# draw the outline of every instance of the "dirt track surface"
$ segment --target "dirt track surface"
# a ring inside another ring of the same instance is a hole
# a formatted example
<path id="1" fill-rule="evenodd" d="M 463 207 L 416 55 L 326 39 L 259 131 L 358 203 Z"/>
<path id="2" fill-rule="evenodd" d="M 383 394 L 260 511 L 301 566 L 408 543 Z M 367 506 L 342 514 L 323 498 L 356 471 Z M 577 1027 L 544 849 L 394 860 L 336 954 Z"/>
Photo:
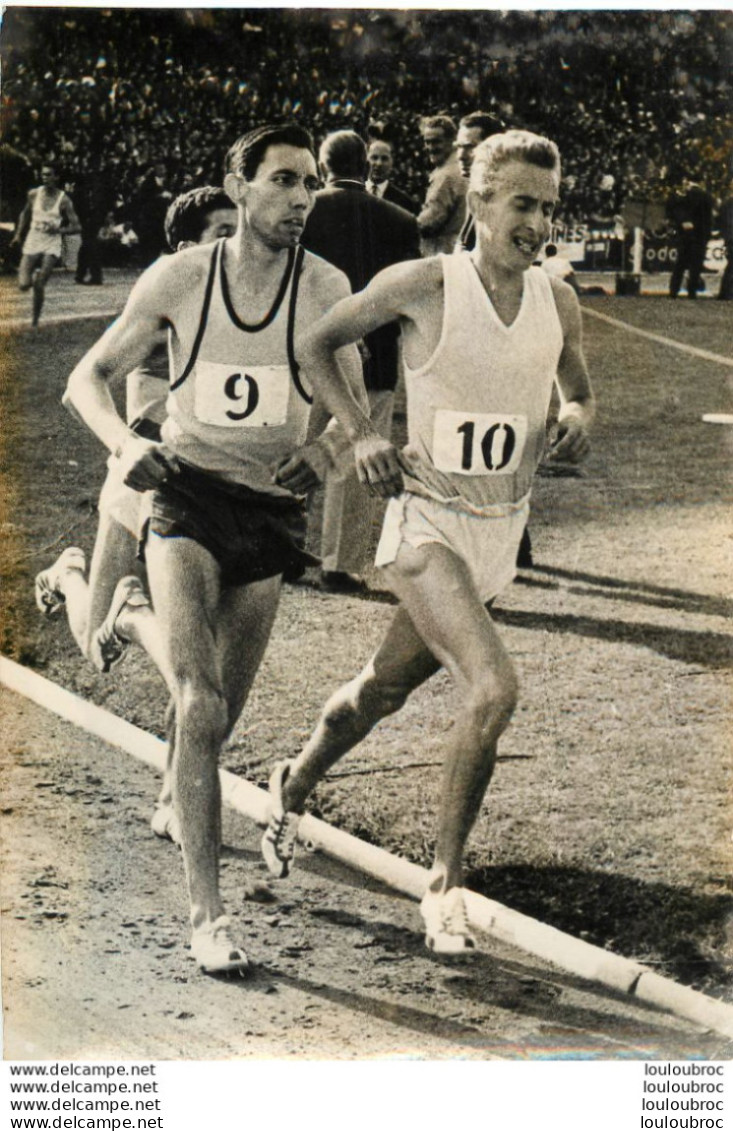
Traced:
<path id="1" fill-rule="evenodd" d="M 482 936 L 479 955 L 461 964 L 437 959 L 424 949 L 416 904 L 320 855 L 305 855 L 293 880 L 273 885 L 274 902 L 246 902 L 241 895 L 248 880 L 264 880 L 256 827 L 232 811 L 225 814 L 223 888 L 238 939 L 244 942 L 255 968 L 247 980 L 212 979 L 197 972 L 188 954 L 179 850 L 155 838 L 146 824 L 157 785 L 153 771 L 17 696 L 3 692 L 4 731 L 15 768 L 3 784 L 3 968 L 5 988 L 5 1057 L 9 1059 L 216 1059 L 273 1056 L 347 1059 L 392 1056 L 499 1059 L 569 1056 L 603 1058 L 721 1056 L 723 1040 L 562 973 Z"/>

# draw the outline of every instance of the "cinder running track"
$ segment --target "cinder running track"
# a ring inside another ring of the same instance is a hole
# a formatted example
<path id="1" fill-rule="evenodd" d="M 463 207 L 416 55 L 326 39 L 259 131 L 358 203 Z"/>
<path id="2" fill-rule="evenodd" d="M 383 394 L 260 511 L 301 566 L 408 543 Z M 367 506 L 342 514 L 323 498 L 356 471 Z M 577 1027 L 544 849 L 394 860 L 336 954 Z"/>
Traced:
<path id="1" fill-rule="evenodd" d="M 305 854 L 292 880 L 273 884 L 275 901 L 261 904 L 243 899 L 247 883 L 264 880 L 255 826 L 232 812 L 225 813 L 223 887 L 237 938 L 244 942 L 256 969 L 248 980 L 214 980 L 198 973 L 188 955 L 182 870 L 178 849 L 153 837 L 147 823 L 158 784 L 153 771 L 16 695 L 1 692 L 6 759 L 3 788 L 2 935 L 6 1058 L 226 1059 L 270 1056 L 350 1059 L 391 1056 L 476 1059 L 717 1057 L 723 1041 L 686 1024 L 557 971 L 484 937 L 479 955 L 464 965 L 436 959 L 424 949 L 416 904 L 321 856 Z"/>

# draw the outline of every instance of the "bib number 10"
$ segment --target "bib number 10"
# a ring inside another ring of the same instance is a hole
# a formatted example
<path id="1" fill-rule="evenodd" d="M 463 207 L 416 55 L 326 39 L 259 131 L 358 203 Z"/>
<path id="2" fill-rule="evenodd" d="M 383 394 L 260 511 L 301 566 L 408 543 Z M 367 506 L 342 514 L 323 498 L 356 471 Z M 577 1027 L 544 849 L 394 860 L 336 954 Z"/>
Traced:
<path id="1" fill-rule="evenodd" d="M 511 474 L 516 471 L 520 463 L 527 435 L 527 417 L 502 414 L 470 414 L 438 409 L 435 415 L 433 454 L 435 465 L 440 471 L 468 475 Z"/>

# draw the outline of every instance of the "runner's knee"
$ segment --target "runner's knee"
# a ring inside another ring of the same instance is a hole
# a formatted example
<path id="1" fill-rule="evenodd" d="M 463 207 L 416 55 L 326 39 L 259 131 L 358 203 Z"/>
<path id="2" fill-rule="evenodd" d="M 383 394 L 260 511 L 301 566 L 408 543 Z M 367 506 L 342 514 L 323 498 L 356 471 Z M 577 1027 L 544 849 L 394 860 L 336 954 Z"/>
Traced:
<path id="1" fill-rule="evenodd" d="M 226 701 L 221 691 L 212 684 L 188 677 L 180 680 L 176 697 L 176 728 L 178 733 L 208 746 L 218 749 L 225 739 L 228 727 L 228 714 Z"/>
<path id="2" fill-rule="evenodd" d="M 386 679 L 377 675 L 372 672 L 364 682 L 361 693 L 364 711 L 377 720 L 397 712 L 402 708 L 413 689 L 412 685 L 405 680 L 398 678 Z"/>
<path id="3" fill-rule="evenodd" d="M 322 724 L 338 742 L 363 737 L 384 717 L 398 710 L 406 699 L 408 692 L 394 687 L 390 687 L 377 677 L 371 664 L 355 679 L 341 688 L 326 703 L 322 718 Z"/>
<path id="4" fill-rule="evenodd" d="M 354 682 L 349 686 L 350 698 L 356 716 L 369 722 L 371 726 L 375 725 L 379 720 L 400 710 L 413 689 L 413 685 L 409 680 L 406 673 L 400 674 L 392 673 L 388 676 L 377 671 L 371 662 Z"/>
<path id="5" fill-rule="evenodd" d="M 464 705 L 465 712 L 471 717 L 474 724 L 490 743 L 495 741 L 507 726 L 516 708 L 519 690 L 517 677 L 512 665 L 508 663 L 476 680 L 468 691 Z"/>

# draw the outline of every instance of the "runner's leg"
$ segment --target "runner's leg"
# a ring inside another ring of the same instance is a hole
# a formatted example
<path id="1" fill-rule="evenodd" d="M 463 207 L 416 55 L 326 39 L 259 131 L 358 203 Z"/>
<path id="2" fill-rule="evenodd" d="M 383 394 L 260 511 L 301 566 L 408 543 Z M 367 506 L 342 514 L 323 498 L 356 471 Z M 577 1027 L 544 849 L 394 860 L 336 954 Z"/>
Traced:
<path id="1" fill-rule="evenodd" d="M 267 646 L 277 612 L 282 578 L 278 576 L 244 586 L 227 587 L 222 590 L 217 619 L 217 649 L 228 711 L 227 733 L 228 738 L 241 715 Z"/>
<path id="2" fill-rule="evenodd" d="M 45 287 L 58 261 L 54 255 L 43 255 L 40 267 L 34 272 L 33 281 L 32 322 L 33 326 L 37 326 L 43 308 L 45 297 Z"/>
<path id="3" fill-rule="evenodd" d="M 476 589 L 466 563 L 442 544 L 428 544 L 416 549 L 403 545 L 394 564 L 385 568 L 388 580 L 429 651 L 445 666 L 457 686 L 461 705 L 446 751 L 434 870 L 444 875 L 444 889 L 461 885 L 463 849 L 483 800 L 495 765 L 497 742 L 507 725 L 515 708 L 518 688 L 514 669 L 497 630 Z"/>
<path id="4" fill-rule="evenodd" d="M 100 511 L 98 529 L 89 570 L 88 593 L 84 605 L 77 605 L 67 597 L 67 613 L 71 629 L 82 651 L 89 656 L 89 641 L 106 617 L 116 585 L 123 576 L 135 573 L 142 578 L 144 572 L 136 557 L 136 540 L 127 529 L 110 516 Z"/>
<path id="5" fill-rule="evenodd" d="M 27 291 L 32 286 L 34 270 L 41 265 L 42 260 L 42 255 L 27 255 L 25 254 L 21 256 L 17 277 L 19 289 L 23 292 Z"/>
<path id="6" fill-rule="evenodd" d="M 186 538 L 162 538 L 152 535 L 146 546 L 149 579 L 167 669 L 171 673 L 176 715 L 172 773 L 173 797 L 181 823 L 182 844 L 194 929 L 217 920 L 223 913 L 218 878 L 221 797 L 218 775 L 218 755 L 238 710 L 253 680 L 274 618 L 280 587 L 279 578 L 221 592 L 219 567 L 206 549 Z M 236 646 L 247 655 L 233 659 Z M 255 641 L 251 653 L 247 645 L 251 633 Z M 224 663 L 230 667 L 224 676 Z"/>
<path id="7" fill-rule="evenodd" d="M 361 741 L 382 718 L 399 710 L 411 693 L 437 671 L 440 665 L 417 633 L 407 612 L 401 607 L 395 615 L 384 640 L 373 657 L 358 676 L 335 692 L 327 702 L 312 736 L 294 763 L 283 787 L 283 802 L 287 812 L 302 812 L 306 797 L 332 765 Z"/>
<path id="8" fill-rule="evenodd" d="M 268 641 L 277 608 L 280 586 L 279 577 L 246 586 L 247 595 L 243 615 L 238 609 L 242 595 L 242 587 L 228 587 L 222 590 L 216 619 L 215 640 L 227 709 L 227 730 L 225 738 L 230 734 L 241 713 Z M 170 668 L 168 652 L 163 643 L 159 620 L 150 606 L 133 607 L 125 605 L 117 618 L 114 628 L 122 637 L 137 644 L 145 650 L 156 665 L 173 696 L 175 688 L 175 677 Z M 158 802 L 158 806 L 172 804 L 172 764 L 175 745 L 175 705 L 172 700 L 166 712 L 167 761 Z M 247 620 L 245 628 L 241 628 L 242 614 Z M 247 648 L 242 647 L 242 640 L 247 640 Z"/>

